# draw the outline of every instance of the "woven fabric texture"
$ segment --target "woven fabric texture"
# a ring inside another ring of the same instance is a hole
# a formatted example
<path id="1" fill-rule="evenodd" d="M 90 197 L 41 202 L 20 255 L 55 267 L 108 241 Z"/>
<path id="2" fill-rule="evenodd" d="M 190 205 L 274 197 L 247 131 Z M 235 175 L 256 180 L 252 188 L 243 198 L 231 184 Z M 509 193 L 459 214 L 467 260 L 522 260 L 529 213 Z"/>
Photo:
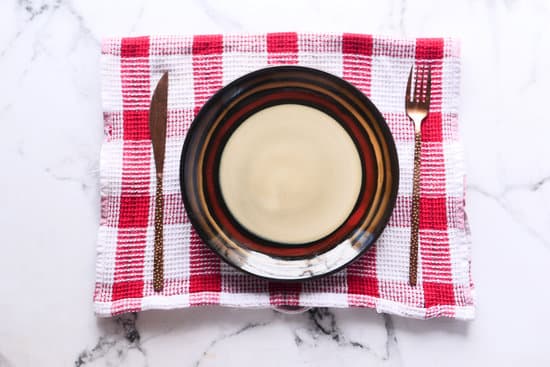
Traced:
<path id="1" fill-rule="evenodd" d="M 458 132 L 458 114 L 460 71 L 460 46 L 454 39 L 397 39 L 356 34 L 322 34 L 272 33 L 255 35 L 214 35 L 120 38 L 106 39 L 102 46 L 102 95 L 105 132 L 100 161 L 101 217 L 98 239 L 94 304 L 96 315 L 107 316 L 150 309 L 168 309 L 207 305 L 239 307 L 305 306 L 334 307 L 370 307 L 382 312 L 417 318 L 447 317 L 470 319 L 474 317 L 473 283 L 470 274 L 471 243 L 464 207 L 464 175 L 463 154 Z M 387 227 L 375 245 L 356 262 L 336 274 L 316 280 L 290 284 L 271 282 L 244 274 L 226 264 L 207 248 L 192 228 L 183 207 L 179 183 L 179 161 L 185 134 L 201 106 L 220 88 L 242 75 L 268 65 L 295 64 L 319 69 L 346 79 L 369 97 L 383 114 L 396 142 L 400 167 L 400 182 L 395 209 Z M 409 286 L 410 215 L 413 176 L 414 128 L 404 110 L 404 93 L 410 67 L 416 63 L 429 63 L 432 68 L 432 94 L 430 112 L 422 127 L 421 180 L 418 286 Z M 148 123 L 150 99 L 157 82 L 165 71 L 170 72 L 167 137 L 163 187 L 165 204 L 164 223 L 165 279 L 163 293 L 154 293 L 153 286 L 154 200 L 156 181 Z"/>

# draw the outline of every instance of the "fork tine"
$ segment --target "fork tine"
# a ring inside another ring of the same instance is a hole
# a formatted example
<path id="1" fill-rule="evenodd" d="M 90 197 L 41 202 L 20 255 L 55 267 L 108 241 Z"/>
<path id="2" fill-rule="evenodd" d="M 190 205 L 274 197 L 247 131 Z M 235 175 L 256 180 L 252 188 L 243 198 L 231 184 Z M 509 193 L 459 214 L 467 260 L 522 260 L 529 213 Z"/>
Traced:
<path id="1" fill-rule="evenodd" d="M 412 100 L 411 97 L 411 88 L 413 71 L 414 65 L 412 65 L 410 71 L 406 88 L 406 102 L 410 102 Z"/>
<path id="2" fill-rule="evenodd" d="M 428 67 L 427 85 L 426 90 L 426 99 L 425 97 L 426 102 L 428 105 L 428 107 L 430 103 L 431 89 L 431 67 Z"/>
<path id="3" fill-rule="evenodd" d="M 416 96 L 415 101 L 417 103 L 421 103 L 424 96 L 424 79 L 425 81 L 424 72 L 424 63 L 421 63 L 418 67 L 418 71 L 416 76 L 415 95 Z"/>
<path id="4" fill-rule="evenodd" d="M 422 102 L 426 103 L 427 89 L 428 80 L 429 72 L 429 65 L 425 64 L 423 66 L 423 75 L 422 80 L 423 78 L 422 85 Z"/>
<path id="5" fill-rule="evenodd" d="M 415 65 L 414 81 L 413 92 L 413 101 L 417 103 L 419 100 L 419 88 L 421 80 L 420 79 L 420 74 L 421 64 L 419 65 Z"/>
<path id="6" fill-rule="evenodd" d="M 428 65 L 424 64 L 423 65 L 422 87 L 422 102 L 424 102 L 426 101 L 426 97 L 428 77 L 429 69 Z"/>
<path id="7" fill-rule="evenodd" d="M 415 82 L 414 95 L 415 93 L 415 102 L 417 103 L 421 102 L 422 90 L 422 85 L 423 65 L 419 64 L 417 67 Z"/>

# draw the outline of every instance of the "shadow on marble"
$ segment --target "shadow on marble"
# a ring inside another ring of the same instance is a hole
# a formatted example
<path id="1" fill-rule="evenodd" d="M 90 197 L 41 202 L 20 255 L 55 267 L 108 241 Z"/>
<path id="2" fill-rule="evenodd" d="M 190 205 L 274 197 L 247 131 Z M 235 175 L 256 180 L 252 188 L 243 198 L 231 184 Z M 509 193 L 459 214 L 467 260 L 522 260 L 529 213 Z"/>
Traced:
<path id="1" fill-rule="evenodd" d="M 113 325 L 122 318 L 127 325 L 134 316 L 136 326 L 140 331 L 145 332 L 150 336 L 160 335 L 184 330 L 190 333 L 196 329 L 220 325 L 231 327 L 231 325 L 240 326 L 244 324 L 263 324 L 277 320 L 292 322 L 297 320 L 310 318 L 321 310 L 327 309 L 315 309 L 301 314 L 289 315 L 280 313 L 271 309 L 242 309 L 211 306 L 194 308 L 169 310 L 156 310 L 144 311 L 137 314 L 127 314 L 112 318 L 99 318 L 97 322 L 101 333 L 106 334 L 114 332 Z M 406 329 L 421 334 L 444 331 L 466 336 L 472 322 L 443 318 L 425 320 L 409 319 L 393 315 L 389 315 L 397 329 Z M 366 327 L 374 323 L 379 323 L 383 316 L 370 309 L 328 309 L 329 314 L 334 314 L 340 323 L 353 323 L 360 322 Z"/>
<path id="2" fill-rule="evenodd" d="M 465 337 L 467 337 L 473 321 L 466 321 L 447 318 L 440 318 L 424 320 L 414 319 L 410 319 L 397 316 L 393 317 L 397 333 L 401 330 L 407 330 L 407 332 L 414 333 L 420 335 L 424 335 L 444 332 L 448 334 L 453 334 Z"/>
<path id="3" fill-rule="evenodd" d="M 149 338 L 171 333 L 192 333 L 197 330 L 205 328 L 219 327 L 225 329 L 234 329 L 266 326 L 276 321 L 292 325 L 303 324 L 310 324 L 318 328 L 325 334 L 337 333 L 336 329 L 344 329 L 360 324 L 363 328 L 376 327 L 382 325 L 399 330 L 403 329 L 418 334 L 427 334 L 444 332 L 467 337 L 471 322 L 444 318 L 425 320 L 409 319 L 392 315 L 380 314 L 370 309 L 335 309 L 315 308 L 305 313 L 292 315 L 283 314 L 271 309 L 241 309 L 210 306 L 197 308 L 170 310 L 154 310 L 141 312 L 137 317 L 136 323 L 139 330 Z"/>

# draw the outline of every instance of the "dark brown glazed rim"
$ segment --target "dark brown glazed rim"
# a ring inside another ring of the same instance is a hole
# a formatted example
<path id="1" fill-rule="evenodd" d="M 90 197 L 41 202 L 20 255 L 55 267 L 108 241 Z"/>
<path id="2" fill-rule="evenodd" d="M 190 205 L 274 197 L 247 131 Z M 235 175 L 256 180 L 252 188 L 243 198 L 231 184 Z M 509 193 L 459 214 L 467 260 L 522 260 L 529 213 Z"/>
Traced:
<path id="1" fill-rule="evenodd" d="M 205 243 L 226 261 L 239 269 L 254 275 L 275 280 L 304 280 L 329 274 L 342 268 L 358 257 L 373 244 L 384 228 L 392 212 L 397 194 L 398 182 L 398 162 L 394 141 L 382 116 L 370 100 L 350 84 L 335 76 L 318 70 L 295 66 L 280 66 L 259 70 L 241 77 L 220 90 L 203 106 L 191 126 L 185 140 L 180 163 L 180 179 L 183 201 L 191 223 Z M 346 130 L 354 142 L 361 159 L 363 181 L 357 202 L 351 214 L 341 226 L 320 240 L 296 245 L 291 245 L 270 241 L 252 233 L 245 228 L 233 217 L 225 204 L 218 180 L 220 156 L 229 137 L 248 116 L 264 108 L 282 103 L 297 103 L 317 108 L 330 115 Z"/>

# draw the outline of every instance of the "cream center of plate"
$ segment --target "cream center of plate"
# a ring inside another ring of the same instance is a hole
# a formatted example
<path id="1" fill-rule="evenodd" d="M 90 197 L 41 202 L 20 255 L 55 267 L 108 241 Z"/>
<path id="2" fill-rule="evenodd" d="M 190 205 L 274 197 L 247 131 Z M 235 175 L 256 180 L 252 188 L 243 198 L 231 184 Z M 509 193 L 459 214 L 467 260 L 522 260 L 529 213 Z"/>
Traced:
<path id="1" fill-rule="evenodd" d="M 339 227 L 349 216 L 357 200 L 361 185 L 362 174 L 360 157 L 352 139 L 336 120 L 318 109 L 296 104 L 283 104 L 264 109 L 248 117 L 229 138 L 221 156 L 219 176 L 222 194 L 228 208 L 240 224 L 256 235 L 273 241 L 291 244 L 298 244 L 317 240 L 329 234 Z"/>

